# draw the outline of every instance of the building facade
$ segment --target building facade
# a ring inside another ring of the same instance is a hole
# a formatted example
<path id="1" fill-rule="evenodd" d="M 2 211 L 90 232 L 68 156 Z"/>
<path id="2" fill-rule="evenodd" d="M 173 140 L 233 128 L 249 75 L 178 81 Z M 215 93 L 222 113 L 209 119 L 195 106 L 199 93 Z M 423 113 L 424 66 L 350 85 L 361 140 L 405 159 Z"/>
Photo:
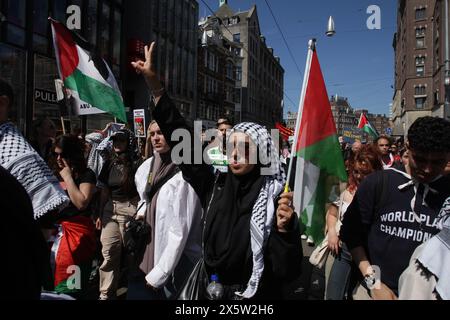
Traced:
<path id="1" fill-rule="evenodd" d="M 434 71 L 434 54 L 435 42 L 433 29 L 436 0 L 398 0 L 397 32 L 394 37 L 394 41 L 393 45 L 395 53 L 395 92 L 392 118 L 395 135 L 404 135 L 408 129 L 417 118 L 432 115 L 435 108 Z"/>
<path id="2" fill-rule="evenodd" d="M 197 71 L 198 96 L 197 119 L 202 121 L 205 126 L 209 128 L 215 126 L 218 118 L 226 118 L 234 122 L 239 118 L 239 111 L 241 110 L 240 99 L 241 82 L 242 58 L 239 53 L 243 46 L 238 42 L 234 42 L 229 40 L 223 36 L 218 19 L 215 17 L 208 17 L 201 20 L 199 24 L 198 57 L 198 73 Z"/>
<path id="3" fill-rule="evenodd" d="M 240 93 L 242 110 L 238 110 L 238 122 L 247 121 L 257 122 L 270 128 L 273 128 L 276 122 L 282 121 L 283 115 L 284 71 L 280 63 L 280 59 L 274 55 L 273 49 L 267 46 L 264 36 L 262 36 L 259 23 L 256 4 L 249 11 L 240 12 L 236 12 L 230 8 L 226 0 L 221 0 L 219 9 L 214 15 L 220 18 L 221 23 L 220 27 L 223 35 L 231 41 L 242 43 L 242 49 L 238 52 L 242 59 L 242 70 L 238 70 L 238 73 L 242 74 L 242 89 Z"/>
<path id="4" fill-rule="evenodd" d="M 357 124 L 357 120 L 354 111 L 349 102 L 347 98 L 336 95 L 331 97 L 330 101 L 333 117 L 335 122 L 338 135 L 342 135 L 345 130 L 348 129 L 355 128 Z"/>
<path id="5" fill-rule="evenodd" d="M 127 60 L 125 64 L 129 65 L 137 59 L 144 59 L 144 46 L 154 41 L 157 42 L 156 65 L 166 89 L 181 113 L 189 121 L 195 120 L 197 111 L 197 55 L 198 33 L 198 3 L 194 0 L 129 0 L 124 7 L 124 31 L 127 41 Z M 137 75 L 132 68 L 128 67 L 125 77 L 123 92 L 126 104 L 134 109 L 147 109 L 152 104 L 148 90 L 141 76 Z"/>
<path id="6" fill-rule="evenodd" d="M 120 85 L 123 73 L 122 56 L 122 35 L 123 1 L 116 0 L 0 0 L 0 11 L 4 18 L 0 24 L 0 75 L 12 84 L 16 98 L 13 110 L 12 119 L 25 134 L 30 135 L 32 120 L 39 117 L 48 117 L 54 121 L 60 133 L 62 128 L 60 107 L 57 102 L 54 80 L 58 78 L 57 68 L 52 40 L 50 24 L 47 18 L 51 17 L 64 23 L 68 22 L 74 25 L 73 29 L 91 43 L 97 47 L 103 57 L 110 65 Z M 84 127 L 85 131 L 89 131 L 102 128 L 113 119 L 107 115 L 94 115 L 87 117 L 63 117 L 67 129 L 74 125 Z"/>
<path id="7" fill-rule="evenodd" d="M 434 53 L 433 60 L 433 102 L 432 115 L 444 118 L 450 120 L 450 60 L 448 66 L 445 61 L 450 59 L 450 57 L 447 57 L 446 47 L 450 39 L 450 35 L 446 35 L 445 22 L 445 0 L 436 0 L 434 11 L 433 30 L 433 46 L 434 44 L 433 53 Z M 450 17 L 450 5 L 447 14 Z"/>
<path id="8" fill-rule="evenodd" d="M 297 120 L 298 114 L 299 113 L 289 111 L 288 113 L 287 111 L 287 118 L 285 119 L 285 123 L 287 128 L 295 131 L 296 127 Z"/>

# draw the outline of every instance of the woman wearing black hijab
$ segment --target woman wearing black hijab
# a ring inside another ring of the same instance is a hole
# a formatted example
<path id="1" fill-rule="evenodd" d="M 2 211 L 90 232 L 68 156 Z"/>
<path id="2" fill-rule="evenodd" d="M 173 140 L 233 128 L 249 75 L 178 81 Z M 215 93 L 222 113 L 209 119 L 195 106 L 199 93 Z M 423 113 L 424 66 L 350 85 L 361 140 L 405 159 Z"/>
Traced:
<path id="1" fill-rule="evenodd" d="M 292 193 L 281 194 L 285 181 L 284 173 L 281 168 L 278 153 L 266 129 L 254 123 L 242 123 L 233 128 L 228 142 L 229 160 L 229 173 L 214 173 L 212 166 L 204 163 L 195 165 L 183 163 L 179 165 L 185 180 L 193 187 L 200 199 L 204 210 L 203 255 L 208 275 L 216 274 L 224 287 L 224 299 L 281 299 L 281 283 L 299 275 L 302 252 L 298 226 L 292 205 Z M 186 123 L 169 97 L 161 86 L 152 60 L 152 54 L 155 50 L 155 43 L 150 48 L 146 48 L 146 62 L 140 61 L 132 64 L 138 73 L 142 73 L 155 99 L 156 106 L 153 115 L 165 137 L 171 137 L 176 129 L 186 128 Z M 173 150 L 177 143 L 166 139 Z"/>

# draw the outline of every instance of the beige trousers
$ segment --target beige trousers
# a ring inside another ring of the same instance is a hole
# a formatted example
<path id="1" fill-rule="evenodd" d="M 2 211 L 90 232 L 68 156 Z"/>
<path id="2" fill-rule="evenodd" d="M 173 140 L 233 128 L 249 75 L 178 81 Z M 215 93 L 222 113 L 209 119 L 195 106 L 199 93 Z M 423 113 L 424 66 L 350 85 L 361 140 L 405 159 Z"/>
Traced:
<path id="1" fill-rule="evenodd" d="M 105 207 L 102 219 L 102 231 L 101 235 L 102 253 L 104 260 L 99 270 L 100 272 L 100 299 L 104 300 L 116 298 L 117 287 L 121 269 L 121 264 L 122 250 L 124 242 L 124 233 L 127 222 L 131 220 L 136 213 L 136 204 L 129 202 L 119 202 L 110 200 Z"/>

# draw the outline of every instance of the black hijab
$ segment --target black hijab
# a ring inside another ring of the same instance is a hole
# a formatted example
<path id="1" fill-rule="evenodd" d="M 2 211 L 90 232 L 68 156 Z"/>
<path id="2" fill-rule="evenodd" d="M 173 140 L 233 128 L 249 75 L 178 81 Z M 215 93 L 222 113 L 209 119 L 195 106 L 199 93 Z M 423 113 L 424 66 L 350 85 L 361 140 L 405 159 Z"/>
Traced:
<path id="1" fill-rule="evenodd" d="M 225 177 L 224 187 L 217 190 L 206 218 L 206 222 L 204 238 L 205 248 L 205 260 L 207 265 L 212 268 L 220 270 L 231 271 L 237 266 L 242 266 L 243 259 L 247 259 L 250 241 L 250 232 L 249 227 L 252 211 L 261 189 L 264 181 L 264 177 L 260 175 L 260 170 L 259 166 L 255 166 L 254 170 L 245 176 L 236 176 L 230 172 Z"/>

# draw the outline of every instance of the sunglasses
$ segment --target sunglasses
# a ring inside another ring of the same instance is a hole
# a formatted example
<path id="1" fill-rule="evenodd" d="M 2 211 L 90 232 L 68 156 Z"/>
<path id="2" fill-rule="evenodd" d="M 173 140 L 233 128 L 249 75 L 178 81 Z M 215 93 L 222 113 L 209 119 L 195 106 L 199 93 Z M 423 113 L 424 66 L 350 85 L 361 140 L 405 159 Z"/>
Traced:
<path id="1" fill-rule="evenodd" d="M 58 157 L 65 158 L 66 158 L 66 157 L 65 153 L 62 153 L 52 152 L 53 156 L 57 159 Z"/>

